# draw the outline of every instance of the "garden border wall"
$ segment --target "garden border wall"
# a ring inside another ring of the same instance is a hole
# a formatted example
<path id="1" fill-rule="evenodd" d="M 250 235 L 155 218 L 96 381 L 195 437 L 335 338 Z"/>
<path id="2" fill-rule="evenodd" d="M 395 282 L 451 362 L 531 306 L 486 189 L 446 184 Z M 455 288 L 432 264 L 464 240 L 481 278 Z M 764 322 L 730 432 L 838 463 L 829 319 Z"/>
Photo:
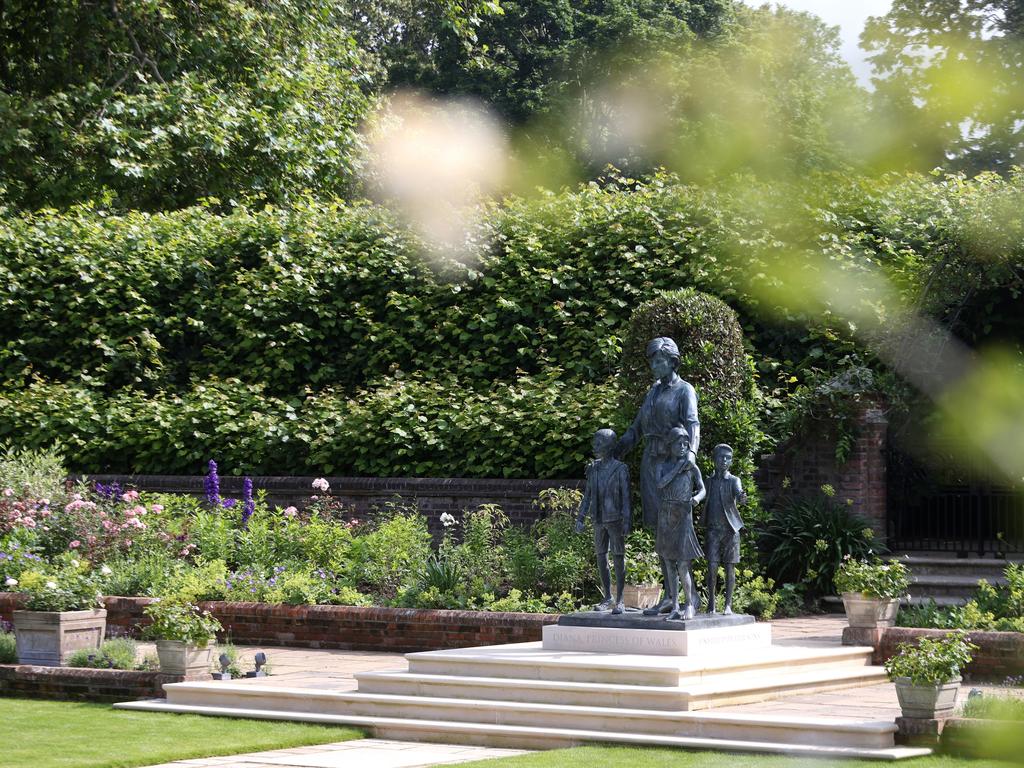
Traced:
<path id="1" fill-rule="evenodd" d="M 85 701 L 108 703 L 164 697 L 163 684 L 182 682 L 184 677 L 155 672 L 63 667 L 46 667 L 30 665 L 0 665 L 0 696 L 28 697 L 38 699 Z"/>
<path id="2" fill-rule="evenodd" d="M 558 614 L 542 614 L 320 605 L 297 605 L 214 601 L 202 603 L 224 626 L 223 636 L 235 643 L 257 645 L 261 644 L 324 649 L 408 652 L 536 641 L 541 640 L 542 626 L 557 622 Z M 134 634 L 149 622 L 143 611 L 153 598 L 110 596 L 106 600 L 108 635 Z M 0 592 L 0 618 L 8 619 L 21 600 L 16 594 Z"/>
<path id="3" fill-rule="evenodd" d="M 545 489 L 566 488 L 583 490 L 583 479 L 542 480 L 526 479 L 328 477 L 331 497 L 351 508 L 350 518 L 364 518 L 386 504 L 398 501 L 415 503 L 426 518 L 431 532 L 436 534 L 444 530 L 439 518 L 445 511 L 459 518 L 464 510 L 473 509 L 482 504 L 499 504 L 512 523 L 527 526 L 545 514 L 533 506 L 537 496 Z M 205 498 L 204 476 L 138 475 L 105 474 L 87 476 L 90 480 L 107 484 L 114 482 L 149 492 L 183 494 Z M 274 505 L 304 507 L 315 492 L 312 487 L 313 477 L 285 476 L 252 476 L 254 490 L 266 490 L 268 502 Z M 223 496 L 241 497 L 243 477 L 220 476 L 220 489 Z"/>
<path id="4" fill-rule="evenodd" d="M 979 647 L 974 653 L 972 661 L 964 672 L 966 678 L 1002 681 L 1006 677 L 1024 674 L 1024 632 L 967 631 L 968 639 Z M 919 637 L 942 638 L 952 630 L 924 628 L 896 627 L 875 629 L 846 627 L 843 631 L 843 645 L 870 645 L 874 647 L 873 664 L 880 665 L 896 654 L 897 645 L 906 642 L 915 642 Z"/>

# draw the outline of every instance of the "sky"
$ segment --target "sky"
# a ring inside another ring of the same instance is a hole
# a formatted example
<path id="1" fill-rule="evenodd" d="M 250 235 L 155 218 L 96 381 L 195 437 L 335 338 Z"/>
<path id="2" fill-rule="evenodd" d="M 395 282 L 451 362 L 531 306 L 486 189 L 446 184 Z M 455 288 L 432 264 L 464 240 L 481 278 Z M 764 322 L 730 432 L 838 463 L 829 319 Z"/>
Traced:
<path id="1" fill-rule="evenodd" d="M 868 86 L 871 69 L 858 45 L 858 40 L 867 18 L 884 14 L 889 10 L 892 0 L 773 0 L 770 4 L 783 6 L 794 10 L 810 12 L 818 16 L 830 25 L 839 26 L 842 40 L 841 53 L 849 63 L 861 83 Z M 743 0 L 746 4 L 757 7 L 765 3 L 760 0 Z"/>

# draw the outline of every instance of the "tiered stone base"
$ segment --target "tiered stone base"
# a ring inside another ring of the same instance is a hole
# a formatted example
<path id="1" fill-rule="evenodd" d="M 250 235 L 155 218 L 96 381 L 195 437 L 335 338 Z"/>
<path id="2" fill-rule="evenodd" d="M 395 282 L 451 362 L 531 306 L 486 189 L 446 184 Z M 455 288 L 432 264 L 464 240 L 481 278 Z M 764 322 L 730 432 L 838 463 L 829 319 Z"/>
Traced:
<path id="1" fill-rule="evenodd" d="M 408 671 L 357 673 L 358 691 L 342 692 L 312 688 L 285 688 L 272 682 L 184 683 L 166 686 L 167 701 L 122 703 L 122 708 L 346 724 L 368 728 L 378 737 L 544 749 L 594 742 L 655 745 L 828 757 L 846 756 L 891 759 L 926 754 L 928 750 L 894 746 L 895 724 L 890 720 L 865 721 L 826 716 L 802 717 L 722 712 L 712 708 L 802 693 L 873 684 L 884 680 L 883 670 L 870 666 L 871 648 L 825 645 L 801 647 L 765 643 L 767 627 L 742 625 L 695 630 L 640 630 L 659 635 L 658 645 L 695 632 L 683 642 L 700 651 L 690 655 L 588 651 L 558 647 L 597 629 L 585 627 L 550 627 L 543 643 L 526 643 L 408 654 Z M 715 654 L 706 651 L 711 644 L 694 641 L 701 633 L 742 631 L 757 632 L 748 648 Z M 610 628 L 605 632 L 631 632 L 629 628 Z"/>

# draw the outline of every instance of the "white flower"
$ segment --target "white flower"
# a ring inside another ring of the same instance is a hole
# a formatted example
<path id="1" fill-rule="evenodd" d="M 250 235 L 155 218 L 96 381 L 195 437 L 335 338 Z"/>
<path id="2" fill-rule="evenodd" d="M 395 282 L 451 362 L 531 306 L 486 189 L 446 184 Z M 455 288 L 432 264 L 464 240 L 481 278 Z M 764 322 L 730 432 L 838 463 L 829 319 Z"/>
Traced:
<path id="1" fill-rule="evenodd" d="M 3 490 L 3 495 L 7 497 L 13 496 L 14 492 L 13 488 L 8 487 Z"/>
<path id="2" fill-rule="evenodd" d="M 79 560 L 75 559 L 71 559 L 70 563 L 73 568 L 78 568 L 80 564 Z"/>
<path id="3" fill-rule="evenodd" d="M 48 589 L 56 589 L 57 587 L 57 583 L 51 580 L 52 581 L 47 581 L 45 585 Z"/>
<path id="4" fill-rule="evenodd" d="M 456 520 L 452 514 L 445 512 L 440 515 L 440 521 L 445 528 L 451 527 L 456 524 Z"/>
<path id="5" fill-rule="evenodd" d="M 289 506 L 283 510 L 283 516 L 290 518 L 294 518 L 297 514 L 297 510 L 295 506 Z"/>
<path id="6" fill-rule="evenodd" d="M 101 568 L 100 571 L 102 575 L 109 575 L 112 573 L 112 569 L 108 566 L 104 564 Z"/>
<path id="7" fill-rule="evenodd" d="M 328 481 L 324 478 L 316 478 L 312 483 L 313 488 L 325 493 L 328 492 L 330 487 Z"/>
<path id="8" fill-rule="evenodd" d="M 18 580 L 12 577 L 8 577 L 5 581 L 5 585 L 9 587 L 18 586 Z"/>

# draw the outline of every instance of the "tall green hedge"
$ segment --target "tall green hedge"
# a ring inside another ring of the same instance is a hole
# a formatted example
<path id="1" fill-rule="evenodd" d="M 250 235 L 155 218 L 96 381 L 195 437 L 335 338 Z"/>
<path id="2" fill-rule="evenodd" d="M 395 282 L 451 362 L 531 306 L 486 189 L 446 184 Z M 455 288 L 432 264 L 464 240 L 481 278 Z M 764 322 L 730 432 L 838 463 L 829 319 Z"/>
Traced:
<path id="1" fill-rule="evenodd" d="M 480 228 L 475 262 L 465 266 L 435 258 L 385 210 L 369 204 L 306 203 L 223 214 L 200 206 L 171 213 L 111 215 L 94 206 L 0 217 L 0 442 L 34 446 L 64 439 L 74 468 L 190 472 L 210 454 L 247 471 L 351 471 L 363 474 L 578 475 L 589 432 L 598 424 L 625 427 L 612 380 L 622 356 L 631 312 L 653 293 L 687 286 L 718 297 L 736 311 L 766 389 L 785 387 L 862 355 L 849 325 L 825 312 L 774 311 L 770 291 L 793 254 L 814 254 L 854 274 L 879 266 L 906 296 L 941 320 L 986 329 L 1017 339 L 1024 244 L 1024 177 L 909 177 L 870 181 L 821 178 L 812 185 L 707 191 L 660 177 L 620 187 L 591 186 L 488 208 Z M 469 413 L 475 431 L 406 438 L 388 426 L 405 420 L 383 393 L 400 380 L 414 401 L 450 425 Z M 478 445 L 503 446 L 493 451 L 471 455 Z"/>
<path id="2" fill-rule="evenodd" d="M 0 396 L 0 442 L 35 448 L 59 443 L 69 466 L 77 471 L 173 474 L 197 474 L 212 457 L 228 472 L 266 474 L 333 474 L 367 476 L 430 476 L 556 478 L 580 476 L 588 458 L 590 437 L 597 428 L 617 423 L 619 394 L 616 382 L 583 383 L 567 380 L 557 368 L 541 376 L 523 377 L 480 392 L 455 380 L 397 379 L 349 396 L 330 389 L 293 398 L 276 397 L 259 386 L 233 379 L 208 381 L 184 392 L 148 394 L 128 388 L 109 396 L 79 384 L 38 383 Z"/>

